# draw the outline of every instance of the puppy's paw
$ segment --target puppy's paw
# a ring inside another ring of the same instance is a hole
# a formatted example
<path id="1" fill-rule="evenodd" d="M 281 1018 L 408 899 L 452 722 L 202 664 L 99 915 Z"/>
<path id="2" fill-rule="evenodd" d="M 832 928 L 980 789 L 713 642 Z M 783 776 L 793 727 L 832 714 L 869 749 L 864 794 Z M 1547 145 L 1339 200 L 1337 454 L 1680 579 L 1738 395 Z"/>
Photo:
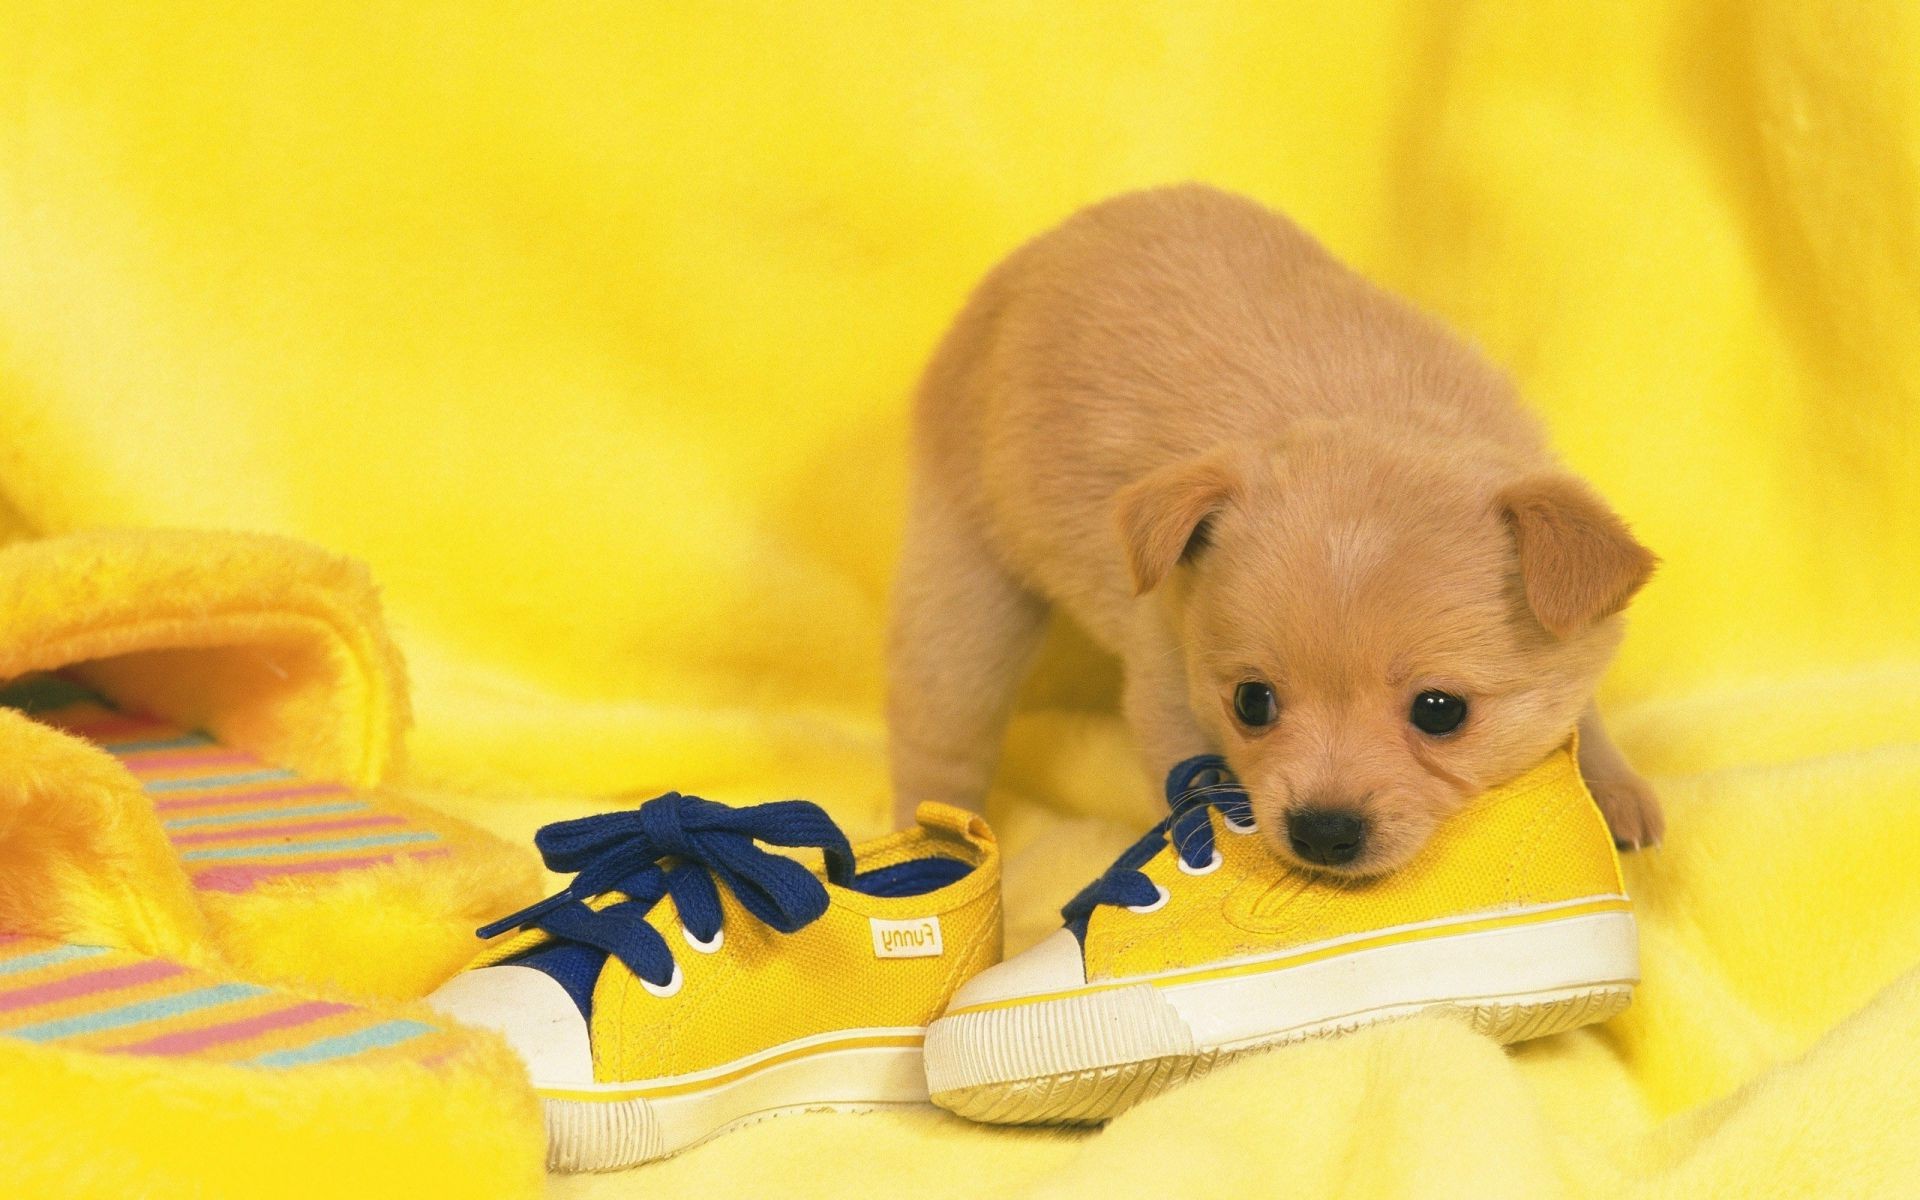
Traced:
<path id="1" fill-rule="evenodd" d="M 1633 850 L 1658 845 L 1665 835 L 1665 820 L 1658 798 L 1651 787 L 1636 774 L 1607 775 L 1589 779 L 1588 786 L 1600 808 L 1619 848 Z"/>

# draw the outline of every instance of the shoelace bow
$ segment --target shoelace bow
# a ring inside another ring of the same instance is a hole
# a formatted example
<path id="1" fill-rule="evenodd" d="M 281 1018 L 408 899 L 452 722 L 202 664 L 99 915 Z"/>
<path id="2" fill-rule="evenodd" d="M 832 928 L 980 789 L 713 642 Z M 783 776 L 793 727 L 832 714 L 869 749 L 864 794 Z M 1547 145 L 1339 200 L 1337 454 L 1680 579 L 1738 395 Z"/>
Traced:
<path id="1" fill-rule="evenodd" d="M 737 808 L 670 791 L 633 809 L 552 823 L 538 830 L 534 840 L 549 870 L 576 873 L 564 890 L 476 931 L 483 940 L 513 929 L 537 928 L 554 938 L 592 946 L 616 958 L 641 979 L 658 987 L 669 984 L 677 967 L 666 941 L 645 919 L 662 897 L 671 896 L 688 935 L 710 943 L 722 928 L 722 910 L 717 884 L 724 884 L 748 912 L 777 931 L 790 934 L 823 915 L 829 898 L 818 877 L 797 861 L 762 849 L 754 843 L 823 850 L 829 880 L 843 884 L 852 881 L 854 856 L 847 838 L 819 806 L 798 799 Z M 613 891 L 627 898 L 595 911 L 585 902 Z"/>
<path id="2" fill-rule="evenodd" d="M 1126 851 L 1109 868 L 1063 907 L 1062 916 L 1070 924 L 1085 920 L 1099 905 L 1146 906 L 1159 899 L 1159 888 L 1140 869 L 1171 841 L 1183 861 L 1191 868 L 1204 868 L 1213 860 L 1216 842 L 1208 810 L 1217 808 L 1228 822 L 1247 827 L 1254 821 L 1250 801 L 1221 756 L 1205 755 L 1183 760 L 1170 771 L 1164 789 L 1171 813 Z"/>

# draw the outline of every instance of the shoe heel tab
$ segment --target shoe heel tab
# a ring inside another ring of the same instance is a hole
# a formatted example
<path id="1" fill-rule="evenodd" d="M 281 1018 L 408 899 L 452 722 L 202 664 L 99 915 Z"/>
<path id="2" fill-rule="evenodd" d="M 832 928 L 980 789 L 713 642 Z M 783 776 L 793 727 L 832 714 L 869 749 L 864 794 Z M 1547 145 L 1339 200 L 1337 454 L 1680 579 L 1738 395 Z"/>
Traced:
<path id="1" fill-rule="evenodd" d="M 923 801 L 915 809 L 915 819 L 918 825 L 933 833 L 968 842 L 984 850 L 997 845 L 997 839 L 982 816 L 968 810 L 936 801 Z"/>

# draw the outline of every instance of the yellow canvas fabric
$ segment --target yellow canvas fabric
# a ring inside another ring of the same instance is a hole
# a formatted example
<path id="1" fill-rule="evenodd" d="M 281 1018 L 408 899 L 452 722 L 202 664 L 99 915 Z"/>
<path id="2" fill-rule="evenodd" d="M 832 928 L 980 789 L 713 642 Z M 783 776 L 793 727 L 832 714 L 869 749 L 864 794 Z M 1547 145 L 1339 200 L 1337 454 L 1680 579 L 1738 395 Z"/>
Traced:
<path id="1" fill-rule="evenodd" d="M 1414 859 L 1398 871 L 1376 879 L 1345 880 L 1287 867 L 1266 850 L 1257 834 L 1236 834 L 1217 813 L 1209 813 L 1221 864 L 1207 875 L 1183 873 L 1170 846 L 1140 869 L 1169 895 L 1165 905 L 1147 914 L 1105 905 L 1091 913 L 1083 949 L 1089 983 L 1187 968 L 1405 925 L 1567 901 L 1622 897 L 1622 886 L 1610 836 L 1578 773 L 1570 750 L 1564 749 L 1509 784 L 1484 793 L 1440 827 Z"/>
<path id="2" fill-rule="evenodd" d="M 237 527 L 302 535 L 371 564 L 416 683 L 411 778 L 469 789 L 464 812 L 522 844 L 539 823 L 680 788 L 730 802 L 817 797 L 859 837 L 885 827 L 880 633 L 901 515 L 905 400 L 916 371 L 972 282 L 1010 248 L 1083 204 L 1125 188 L 1196 177 L 1288 209 L 1355 265 L 1463 328 L 1512 371 L 1566 453 L 1663 557 L 1602 697 L 1621 743 L 1660 787 L 1671 821 L 1666 846 L 1626 858 L 1646 973 L 1632 1010 L 1609 1025 L 1506 1051 L 1434 1019 L 1248 1059 L 1084 1135 L 975 1129 L 939 1113 L 769 1121 L 642 1171 L 556 1183 L 563 1196 L 763 1194 L 771 1171 L 793 1195 L 1046 1196 L 1307 1194 L 1634 1198 L 1920 1194 L 1920 975 L 1920 618 L 1920 8 L 1895 0 L 1306 3 L 633 6 L 475 2 L 116 6 L 0 0 L 0 529 L 43 535 L 97 525 Z M 1113 710 L 1114 667 L 1063 632 L 1025 697 L 989 814 L 1005 846 L 1010 950 L 1057 926 L 1056 909 L 1160 814 Z"/>
<path id="3" fill-rule="evenodd" d="M 829 907 L 821 917 L 792 933 L 780 933 L 761 923 L 721 887 L 723 946 L 711 956 L 691 949 L 683 939 L 678 913 L 671 896 L 656 904 L 646 919 L 662 935 L 683 975 L 678 992 L 667 997 L 648 992 L 624 964 L 610 959 L 595 985 L 590 1026 L 596 1079 L 605 1082 L 647 1080 L 715 1067 L 792 1040 L 833 1032 L 926 1026 L 964 981 L 1001 958 L 1000 861 L 993 835 L 982 820 L 946 805 L 922 804 L 918 828 L 855 847 L 857 870 L 868 871 L 912 858 L 937 855 L 973 863 L 973 871 L 943 888 L 919 896 L 879 897 L 827 883 Z M 931 920 L 939 926 L 940 953 L 914 957 L 884 957 L 876 950 L 873 920 L 907 923 Z M 487 965 L 546 942 L 544 934 L 522 933 L 489 948 L 474 965 Z"/>

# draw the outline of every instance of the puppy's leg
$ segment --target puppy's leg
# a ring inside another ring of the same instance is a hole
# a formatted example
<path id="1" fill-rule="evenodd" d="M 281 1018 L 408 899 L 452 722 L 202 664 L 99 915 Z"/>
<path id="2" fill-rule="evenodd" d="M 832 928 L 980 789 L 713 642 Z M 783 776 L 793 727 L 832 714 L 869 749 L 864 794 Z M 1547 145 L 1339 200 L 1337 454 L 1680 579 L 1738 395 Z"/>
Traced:
<path id="1" fill-rule="evenodd" d="M 1144 769 L 1156 789 L 1162 785 L 1172 767 L 1187 758 L 1212 752 L 1214 747 L 1194 717 L 1188 696 L 1183 655 L 1162 622 L 1143 605 L 1136 619 L 1124 665 L 1123 712 L 1131 728 Z"/>
<path id="2" fill-rule="evenodd" d="M 974 525 L 931 485 L 916 482 L 909 508 L 903 554 L 893 593 L 888 665 L 889 750 L 897 821 L 906 825 L 920 800 L 937 800 L 980 810 L 998 761 L 1003 733 L 1020 680 L 1036 649 L 1048 615 L 1048 606 L 1000 567 Z"/>
<path id="3" fill-rule="evenodd" d="M 1631 767 L 1611 740 L 1596 706 L 1590 702 L 1580 721 L 1579 767 L 1619 846 L 1630 850 L 1658 844 L 1664 835 L 1664 817 L 1656 794 L 1643 778 Z"/>

